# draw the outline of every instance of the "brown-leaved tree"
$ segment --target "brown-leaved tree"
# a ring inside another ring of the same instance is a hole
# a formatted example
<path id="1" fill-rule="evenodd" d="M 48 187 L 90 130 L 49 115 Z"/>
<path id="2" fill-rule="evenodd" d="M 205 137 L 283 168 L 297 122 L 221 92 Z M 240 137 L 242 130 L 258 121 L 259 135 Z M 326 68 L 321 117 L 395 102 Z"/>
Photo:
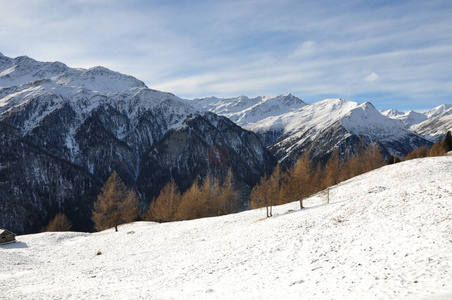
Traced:
<path id="1" fill-rule="evenodd" d="M 128 190 L 124 183 L 116 172 L 113 172 L 108 179 L 97 198 L 97 200 L 94 204 L 92 215 L 92 220 L 95 224 L 95 228 L 100 231 L 108 228 L 115 227 L 115 231 L 118 231 L 118 225 L 130 222 L 135 221 L 140 213 L 140 210 L 138 198 L 134 190 Z"/>
<path id="2" fill-rule="evenodd" d="M 72 225 L 71 223 L 64 213 L 60 212 L 49 222 L 49 224 L 45 227 L 44 231 L 53 232 L 65 231 L 69 231 L 71 229 Z"/>

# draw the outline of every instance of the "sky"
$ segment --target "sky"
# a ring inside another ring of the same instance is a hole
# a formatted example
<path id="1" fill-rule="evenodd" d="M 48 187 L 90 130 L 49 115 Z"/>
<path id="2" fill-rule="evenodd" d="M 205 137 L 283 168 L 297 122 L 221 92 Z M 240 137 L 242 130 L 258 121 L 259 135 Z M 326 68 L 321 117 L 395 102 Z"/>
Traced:
<path id="1" fill-rule="evenodd" d="M 71 67 L 89 68 L 100 65 L 116 71 L 134 76 L 143 81 L 150 88 L 173 93 L 182 98 L 190 99 L 211 96 L 223 97 L 248 96 L 273 96 L 289 92 L 309 103 L 329 98 L 340 98 L 360 102 L 370 101 L 379 109 L 426 110 L 444 103 L 452 103 L 452 0 L 402 1 L 368 0 L 364 1 L 252 0 L 209 1 L 205 0 L 141 0 L 0 0 L 0 52 L 9 57 L 25 55 L 41 61 L 60 61 Z"/>

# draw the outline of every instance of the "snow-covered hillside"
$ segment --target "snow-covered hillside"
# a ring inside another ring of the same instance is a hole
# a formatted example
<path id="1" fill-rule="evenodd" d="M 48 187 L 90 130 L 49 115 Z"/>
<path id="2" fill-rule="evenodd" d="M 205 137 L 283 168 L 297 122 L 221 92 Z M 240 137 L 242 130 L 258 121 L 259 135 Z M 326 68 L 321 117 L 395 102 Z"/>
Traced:
<path id="1" fill-rule="evenodd" d="M 18 243 L 0 246 L 0 273 L 1 299 L 269 299 L 452 299 L 452 172 L 452 157 L 439 157 L 408 161 L 370 172 L 333 187 L 330 192 L 330 204 L 325 204 L 325 195 L 317 195 L 305 201 L 306 209 L 299 210 L 297 202 L 277 207 L 273 218 L 264 219 L 264 208 L 226 216 L 163 224 L 142 222 L 121 226 L 117 234 L 112 229 L 93 234 L 83 233 L 44 233 L 17 237 Z"/>

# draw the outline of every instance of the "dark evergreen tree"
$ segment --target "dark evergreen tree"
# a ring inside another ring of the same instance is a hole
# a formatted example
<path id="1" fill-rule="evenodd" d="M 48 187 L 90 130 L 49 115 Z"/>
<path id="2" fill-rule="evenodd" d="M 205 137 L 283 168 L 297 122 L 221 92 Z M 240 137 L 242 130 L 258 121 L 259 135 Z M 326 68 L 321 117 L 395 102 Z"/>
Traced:
<path id="1" fill-rule="evenodd" d="M 396 156 L 392 155 L 389 157 L 388 164 L 390 165 L 395 163 L 395 157 Z"/>
<path id="2" fill-rule="evenodd" d="M 451 131 L 448 131 L 445 138 L 444 143 L 444 147 L 446 151 L 447 152 L 452 151 L 452 140 Z"/>

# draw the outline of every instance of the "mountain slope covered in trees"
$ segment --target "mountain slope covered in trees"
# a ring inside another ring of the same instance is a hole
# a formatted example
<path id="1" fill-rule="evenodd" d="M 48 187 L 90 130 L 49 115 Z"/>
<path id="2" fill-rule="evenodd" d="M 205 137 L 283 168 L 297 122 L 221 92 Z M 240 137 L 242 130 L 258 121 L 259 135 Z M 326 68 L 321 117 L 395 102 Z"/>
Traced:
<path id="1" fill-rule="evenodd" d="M 389 166 L 353 178 L 330 189 L 330 203 L 326 205 L 326 195 L 321 193 L 305 200 L 306 209 L 300 210 L 298 202 L 274 207 L 272 218 L 265 218 L 265 209 L 258 209 L 220 217 L 168 223 L 139 222 L 120 226 L 118 233 L 113 228 L 97 233 L 44 233 L 17 237 L 18 243 L 0 247 L 0 278 L 2 285 L 2 296 L 9 299 L 64 298 L 95 298 L 232 299 L 449 299 L 452 295 L 452 275 L 450 271 L 452 230 L 452 173 L 452 156 L 412 160 Z"/>

